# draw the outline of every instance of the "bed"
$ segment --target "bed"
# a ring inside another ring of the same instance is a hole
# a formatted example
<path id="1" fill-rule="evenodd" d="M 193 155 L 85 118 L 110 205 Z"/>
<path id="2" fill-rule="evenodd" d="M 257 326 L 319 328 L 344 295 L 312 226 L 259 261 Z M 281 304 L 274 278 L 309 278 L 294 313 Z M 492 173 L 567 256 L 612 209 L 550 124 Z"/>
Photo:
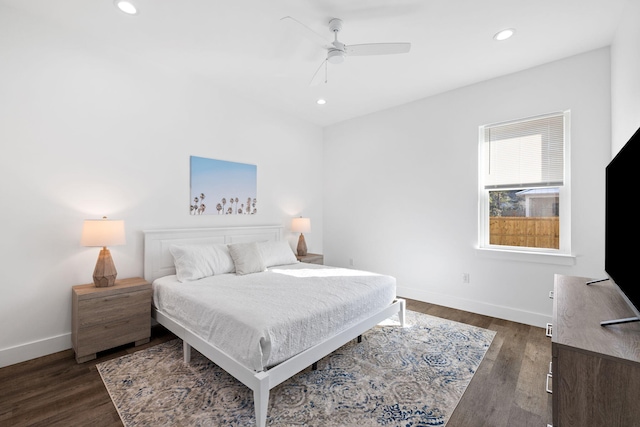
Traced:
<path id="1" fill-rule="evenodd" d="M 194 348 L 251 389 L 254 395 L 256 426 L 266 426 L 269 395 L 271 389 L 396 313 L 404 327 L 405 301 L 395 297 L 395 278 L 373 273 L 297 262 L 287 242 L 282 240 L 282 226 L 260 226 L 256 227 L 240 227 L 158 230 L 144 231 L 144 277 L 153 284 L 153 318 L 183 340 L 184 359 L 187 364 Z M 230 266 L 226 249 L 233 260 Z M 216 259 L 209 266 L 205 260 Z"/>

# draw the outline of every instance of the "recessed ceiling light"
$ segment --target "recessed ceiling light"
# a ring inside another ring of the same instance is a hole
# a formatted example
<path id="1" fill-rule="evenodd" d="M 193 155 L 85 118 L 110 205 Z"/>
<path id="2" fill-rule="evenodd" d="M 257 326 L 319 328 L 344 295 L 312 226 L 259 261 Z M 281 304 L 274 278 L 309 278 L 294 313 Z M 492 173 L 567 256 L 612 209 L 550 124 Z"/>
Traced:
<path id="1" fill-rule="evenodd" d="M 114 0 L 114 3 L 118 9 L 125 13 L 130 15 L 134 15 L 137 13 L 137 9 L 135 5 L 131 1 L 119 0 Z"/>
<path id="2" fill-rule="evenodd" d="M 500 31 L 494 35 L 494 39 L 498 41 L 502 41 L 507 39 L 511 37 L 515 34 L 515 29 L 511 28 L 509 28 Z"/>
<path id="3" fill-rule="evenodd" d="M 321 98 L 316 101 L 316 102 L 318 105 L 322 105 L 326 104 L 326 100 Z"/>

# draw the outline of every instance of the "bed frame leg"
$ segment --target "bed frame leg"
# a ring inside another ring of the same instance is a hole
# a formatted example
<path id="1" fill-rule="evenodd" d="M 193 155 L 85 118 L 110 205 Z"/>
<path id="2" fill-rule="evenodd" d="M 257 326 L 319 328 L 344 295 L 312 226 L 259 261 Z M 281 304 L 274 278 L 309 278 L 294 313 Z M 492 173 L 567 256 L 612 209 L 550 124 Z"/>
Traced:
<path id="1" fill-rule="evenodd" d="M 185 341 L 183 341 L 183 355 L 184 363 L 189 363 L 191 359 L 191 346 Z"/>
<path id="2" fill-rule="evenodd" d="M 258 386 L 254 391 L 254 401 L 256 424 L 257 427 L 266 427 L 267 414 L 269 398 L 269 392 L 270 392 L 268 379 L 267 375 L 260 378 Z"/>
<path id="3" fill-rule="evenodd" d="M 406 300 L 402 299 L 399 300 L 400 304 L 400 310 L 398 314 L 399 316 L 399 320 L 402 327 L 406 327 Z"/>
<path id="4" fill-rule="evenodd" d="M 317 362 L 315 362 L 312 364 L 312 368 L 310 368 L 314 371 L 317 370 Z"/>
<path id="5" fill-rule="evenodd" d="M 361 343 L 362 341 L 362 335 L 359 335 L 357 338 L 357 343 Z"/>

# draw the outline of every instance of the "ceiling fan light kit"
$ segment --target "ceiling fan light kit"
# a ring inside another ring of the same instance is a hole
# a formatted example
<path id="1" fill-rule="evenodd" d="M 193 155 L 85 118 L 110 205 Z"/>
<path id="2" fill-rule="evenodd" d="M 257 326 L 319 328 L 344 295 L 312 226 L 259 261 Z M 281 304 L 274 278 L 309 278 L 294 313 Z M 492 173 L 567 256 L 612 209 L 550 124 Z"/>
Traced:
<path id="1" fill-rule="evenodd" d="M 327 57 L 327 61 L 330 63 L 335 64 L 339 64 L 344 62 L 346 56 L 345 52 L 337 49 L 330 49 L 328 52 Z"/>

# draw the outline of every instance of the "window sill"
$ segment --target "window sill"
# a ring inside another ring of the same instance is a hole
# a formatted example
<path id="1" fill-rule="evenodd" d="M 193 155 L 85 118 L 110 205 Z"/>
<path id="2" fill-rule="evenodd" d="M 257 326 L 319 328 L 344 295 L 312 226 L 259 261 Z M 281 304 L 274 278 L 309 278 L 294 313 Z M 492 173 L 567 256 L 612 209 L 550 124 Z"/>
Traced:
<path id="1" fill-rule="evenodd" d="M 565 254 L 556 254 L 536 252 L 517 251 L 491 248 L 481 248 L 477 247 L 476 251 L 479 257 L 493 259 L 515 261 L 532 262 L 549 264 L 570 266 L 575 265 L 576 259 L 575 255 Z"/>

